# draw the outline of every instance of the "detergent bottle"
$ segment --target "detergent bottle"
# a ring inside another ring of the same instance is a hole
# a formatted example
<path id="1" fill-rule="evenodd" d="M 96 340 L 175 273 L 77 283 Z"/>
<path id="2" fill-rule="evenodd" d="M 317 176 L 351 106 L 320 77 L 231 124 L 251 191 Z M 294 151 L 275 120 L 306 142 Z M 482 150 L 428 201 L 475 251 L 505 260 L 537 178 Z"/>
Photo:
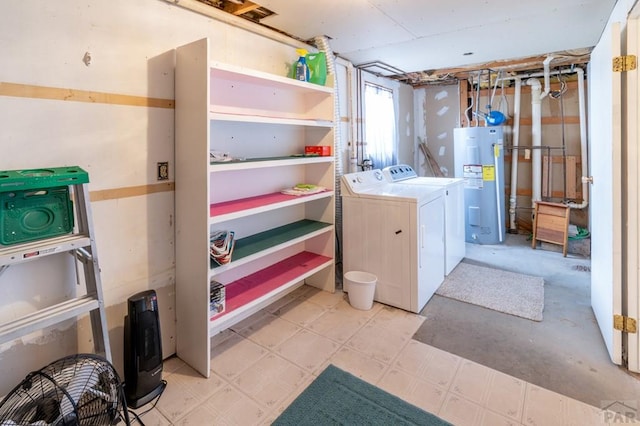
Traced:
<path id="1" fill-rule="evenodd" d="M 295 49 L 299 56 L 299 58 L 296 64 L 296 68 L 295 79 L 303 81 L 309 81 L 309 70 L 306 61 L 307 50 L 303 49 Z"/>

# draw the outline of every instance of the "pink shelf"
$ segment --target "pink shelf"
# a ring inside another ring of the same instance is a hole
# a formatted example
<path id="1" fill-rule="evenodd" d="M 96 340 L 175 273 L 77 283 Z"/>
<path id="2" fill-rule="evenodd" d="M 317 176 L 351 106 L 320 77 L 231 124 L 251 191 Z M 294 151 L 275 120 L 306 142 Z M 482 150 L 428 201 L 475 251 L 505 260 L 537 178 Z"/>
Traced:
<path id="1" fill-rule="evenodd" d="M 212 321 L 217 319 L 265 295 L 283 285 L 287 283 L 295 280 L 311 270 L 331 260 L 331 258 L 313 253 L 305 251 L 283 260 L 264 269 L 230 283 L 225 286 L 226 295 L 225 308 L 224 312 L 211 318 Z"/>
<path id="2" fill-rule="evenodd" d="M 286 202 L 318 194 L 319 193 L 300 196 L 288 195 L 277 192 L 277 193 L 268 194 L 235 200 L 213 204 L 210 205 L 210 217 L 218 216 L 266 206 L 274 204 Z"/>

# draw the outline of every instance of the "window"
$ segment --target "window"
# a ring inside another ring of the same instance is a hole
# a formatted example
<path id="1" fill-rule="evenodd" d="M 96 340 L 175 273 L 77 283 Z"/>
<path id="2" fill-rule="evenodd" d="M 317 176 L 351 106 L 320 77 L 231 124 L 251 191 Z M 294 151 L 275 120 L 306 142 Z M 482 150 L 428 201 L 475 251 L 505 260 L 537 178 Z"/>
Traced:
<path id="1" fill-rule="evenodd" d="M 393 95 L 393 91 L 384 87 L 367 82 L 365 82 L 364 99 L 364 133 L 366 144 L 365 154 L 364 159 L 369 159 L 373 168 L 379 169 L 396 164 L 397 158 L 397 150 L 396 121 Z"/>

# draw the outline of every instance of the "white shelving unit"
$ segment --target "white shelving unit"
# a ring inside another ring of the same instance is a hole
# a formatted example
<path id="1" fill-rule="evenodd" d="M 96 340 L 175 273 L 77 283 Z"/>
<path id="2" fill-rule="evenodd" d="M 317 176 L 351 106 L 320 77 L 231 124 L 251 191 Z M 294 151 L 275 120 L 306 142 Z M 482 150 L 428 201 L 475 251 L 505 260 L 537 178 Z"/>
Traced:
<path id="1" fill-rule="evenodd" d="M 211 337 L 272 303 L 305 283 L 331 292 L 335 290 L 334 248 L 335 182 L 334 157 L 304 157 L 304 146 L 333 146 L 334 135 L 333 110 L 333 89 L 272 74 L 210 61 L 209 39 L 203 39 L 176 49 L 176 99 L 176 311 L 177 321 L 177 355 L 207 378 L 210 373 Z M 235 232 L 236 243 L 231 262 L 220 267 L 209 259 L 209 236 L 215 229 Z M 226 310 L 219 314 L 210 313 L 209 285 L 212 280 L 226 285 Z M 283 195 L 280 191 L 300 183 L 316 184 L 327 189 L 323 192 L 302 196 Z M 210 151 L 224 153 L 233 160 L 219 163 L 210 163 Z"/>

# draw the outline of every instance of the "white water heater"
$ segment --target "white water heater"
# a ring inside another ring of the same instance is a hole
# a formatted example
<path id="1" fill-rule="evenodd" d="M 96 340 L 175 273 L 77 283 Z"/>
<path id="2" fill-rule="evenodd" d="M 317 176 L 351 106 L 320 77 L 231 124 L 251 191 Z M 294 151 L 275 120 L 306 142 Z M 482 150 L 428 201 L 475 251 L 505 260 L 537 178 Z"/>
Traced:
<path id="1" fill-rule="evenodd" d="M 504 152 L 502 127 L 469 127 L 454 129 L 454 151 L 455 177 L 464 178 L 465 222 L 465 240 L 470 243 L 487 244 L 496 244 L 504 242 L 506 229 L 505 209 L 504 170 Z"/>

